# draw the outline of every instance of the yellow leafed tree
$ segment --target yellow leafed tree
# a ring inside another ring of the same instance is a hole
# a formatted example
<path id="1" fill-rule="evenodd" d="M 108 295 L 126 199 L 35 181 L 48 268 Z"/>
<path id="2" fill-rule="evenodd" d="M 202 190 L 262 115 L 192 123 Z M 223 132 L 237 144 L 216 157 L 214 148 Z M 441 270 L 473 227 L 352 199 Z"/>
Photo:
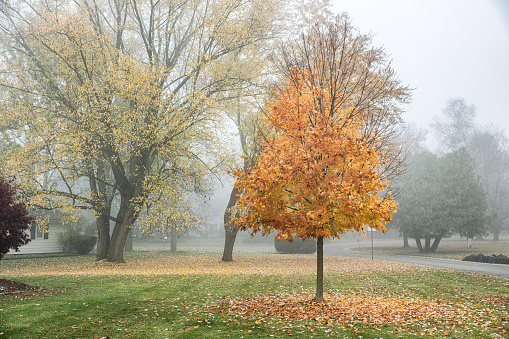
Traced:
<path id="1" fill-rule="evenodd" d="M 202 0 L 159 1 L 155 2 L 131 0 L 23 1 L 15 3 L 4 3 L 0 9 L 0 22 L 2 58 L 2 76 L 0 80 L 2 91 L 2 120 L 8 128 L 8 137 L 18 145 L 3 155 L 7 172 L 17 177 L 20 191 L 30 198 L 32 206 L 48 209 L 61 208 L 65 210 L 90 209 L 95 213 L 99 237 L 97 259 L 123 263 L 123 248 L 130 229 L 144 208 L 167 191 L 169 196 L 180 187 L 200 188 L 204 177 L 211 168 L 217 168 L 227 158 L 215 131 L 221 122 L 219 101 L 228 99 L 230 90 L 239 88 L 256 76 L 247 65 L 261 43 L 269 39 L 279 8 L 279 1 L 235 0 L 212 1 Z M 110 222 L 115 224 L 110 238 Z"/>

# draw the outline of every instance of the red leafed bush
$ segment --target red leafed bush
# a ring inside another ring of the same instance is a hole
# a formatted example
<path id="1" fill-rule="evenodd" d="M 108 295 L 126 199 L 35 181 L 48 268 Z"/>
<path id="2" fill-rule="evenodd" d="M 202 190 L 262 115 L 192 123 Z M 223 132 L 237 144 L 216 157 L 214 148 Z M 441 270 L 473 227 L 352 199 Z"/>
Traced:
<path id="1" fill-rule="evenodd" d="M 30 240 L 28 233 L 26 232 L 29 228 L 34 218 L 30 216 L 26 204 L 23 202 L 16 202 L 15 197 L 16 193 L 10 182 L 0 175 L 0 260 L 10 250 L 19 251 L 19 247 L 27 244 Z"/>

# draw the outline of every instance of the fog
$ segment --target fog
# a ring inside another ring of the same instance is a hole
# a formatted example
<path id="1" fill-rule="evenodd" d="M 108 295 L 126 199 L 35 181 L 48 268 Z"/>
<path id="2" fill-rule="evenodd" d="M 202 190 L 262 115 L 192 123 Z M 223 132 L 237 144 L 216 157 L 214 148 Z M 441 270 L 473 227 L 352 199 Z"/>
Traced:
<path id="1" fill-rule="evenodd" d="M 398 73 L 402 82 L 414 88 L 413 99 L 404 116 L 406 121 L 427 128 L 433 117 L 439 115 L 449 99 L 455 97 L 463 97 L 467 103 L 477 106 L 478 124 L 493 124 L 505 130 L 505 135 L 509 132 L 509 1 L 503 0 L 417 0 L 413 1 L 399 0 L 358 0 L 354 1 L 334 0 L 335 12 L 348 12 L 354 24 L 363 32 L 370 32 L 375 35 L 374 40 L 375 45 L 384 47 L 391 56 L 394 68 Z"/>
<path id="2" fill-rule="evenodd" d="M 504 0 L 479 1 L 475 0 L 418 0 L 414 1 L 398 0 L 358 0 L 354 1 L 337 0 L 333 1 L 335 13 L 348 12 L 354 24 L 363 32 L 373 34 L 375 46 L 383 46 L 392 59 L 392 64 L 403 84 L 407 84 L 414 89 L 411 103 L 406 107 L 407 111 L 404 115 L 405 122 L 429 129 L 429 124 L 435 116 L 439 116 L 449 99 L 459 97 L 464 98 L 467 104 L 474 104 L 477 108 L 477 122 L 482 125 L 492 124 L 505 130 L 505 135 L 509 134 L 509 2 Z M 224 178 L 222 183 L 216 183 L 214 191 L 207 199 L 205 206 L 208 223 L 213 227 L 222 227 L 223 213 L 228 201 L 233 181 Z M 433 138 L 433 133 L 429 133 L 429 138 Z M 428 144 L 433 144 L 433 140 L 428 140 Z"/>
<path id="3" fill-rule="evenodd" d="M 334 13 L 347 12 L 350 16 L 353 23 L 362 33 L 370 33 L 374 36 L 373 41 L 375 46 L 383 46 L 392 60 L 392 65 L 398 74 L 402 83 L 414 89 L 411 103 L 407 105 L 404 118 L 407 123 L 429 129 L 429 125 L 433 118 L 441 114 L 450 98 L 464 98 L 466 103 L 475 105 L 477 109 L 477 123 L 481 125 L 493 125 L 504 130 L 509 136 L 509 1 L 501 0 L 488 0 L 484 1 L 470 0 L 418 0 L 414 1 L 398 0 L 332 0 Z M 211 190 L 196 207 L 198 214 L 204 219 L 204 237 L 217 238 L 217 246 L 222 245 L 223 229 L 223 216 L 234 181 L 226 176 L 214 183 Z M 248 233 L 239 233 L 239 246 L 244 241 L 249 241 Z M 427 143 L 430 148 L 434 146 L 433 134 L 430 130 Z"/>

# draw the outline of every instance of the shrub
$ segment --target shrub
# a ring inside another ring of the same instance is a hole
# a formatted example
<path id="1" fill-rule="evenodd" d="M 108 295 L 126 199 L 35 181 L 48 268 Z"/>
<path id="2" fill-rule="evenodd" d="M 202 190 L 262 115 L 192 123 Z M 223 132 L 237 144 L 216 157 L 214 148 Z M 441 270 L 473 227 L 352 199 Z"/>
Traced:
<path id="1" fill-rule="evenodd" d="M 472 254 L 465 257 L 461 260 L 466 261 L 481 262 L 486 263 L 507 264 L 509 264 L 509 257 L 506 256 L 501 254 L 497 255 L 493 254 L 491 256 L 485 255 L 478 253 L 480 254 Z"/>
<path id="2" fill-rule="evenodd" d="M 81 255 L 84 255 L 89 253 L 95 246 L 97 241 L 97 237 L 89 235 L 78 234 L 73 236 L 69 239 L 70 247 L 71 252 L 75 252 Z"/>
<path id="3" fill-rule="evenodd" d="M 298 238 L 294 238 L 292 242 L 282 239 L 278 240 L 274 239 L 274 244 L 275 248 L 278 253 L 289 254 L 310 254 L 315 253 L 317 249 L 316 244 L 316 240 L 312 239 L 308 239 L 304 241 Z"/>
<path id="4" fill-rule="evenodd" d="M 30 240 L 28 233 L 26 232 L 29 228 L 33 220 L 24 202 L 16 202 L 15 199 L 16 193 L 10 182 L 1 176 L 0 177 L 0 260 L 9 250 L 19 251 L 19 247 L 27 244 Z"/>
<path id="5" fill-rule="evenodd" d="M 68 227 L 67 230 L 59 235 L 59 240 L 62 246 L 64 252 L 72 253 L 76 253 L 80 255 L 84 255 L 89 253 L 93 249 L 97 242 L 97 238 L 95 235 L 95 228 L 93 224 L 89 224 L 81 220 L 76 224 L 74 224 Z"/>

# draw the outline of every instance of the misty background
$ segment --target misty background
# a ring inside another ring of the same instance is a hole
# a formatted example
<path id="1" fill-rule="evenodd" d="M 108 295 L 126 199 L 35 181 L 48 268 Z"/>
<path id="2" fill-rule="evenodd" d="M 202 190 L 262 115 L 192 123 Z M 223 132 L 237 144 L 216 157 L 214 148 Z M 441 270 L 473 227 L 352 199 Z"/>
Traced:
<path id="1" fill-rule="evenodd" d="M 387 0 L 383 1 L 369 0 L 348 1 L 342 0 L 334 0 L 333 5 L 336 12 L 347 11 L 354 23 L 362 32 L 371 32 L 374 36 L 374 45 L 383 46 L 392 59 L 394 69 L 398 72 L 401 81 L 414 89 L 411 103 L 408 107 L 404 118 L 409 123 L 427 128 L 433 117 L 439 115 L 449 99 L 459 97 L 477 107 L 477 122 L 481 124 L 492 124 L 504 129 L 506 136 L 509 131 L 509 1 L 503 0 L 439 0 L 421 1 Z M 433 144 L 433 140 L 428 140 L 429 145 Z"/>
<path id="2" fill-rule="evenodd" d="M 503 130 L 506 137 L 509 132 L 509 1 L 501 0 L 433 0 L 427 1 L 383 0 L 331 0 L 335 13 L 348 12 L 353 23 L 361 32 L 374 34 L 374 46 L 383 46 L 392 60 L 392 64 L 403 84 L 408 85 L 414 89 L 411 102 L 406 108 L 404 119 L 408 124 L 429 130 L 425 145 L 433 151 L 437 148 L 435 137 L 429 126 L 433 119 L 441 115 L 449 100 L 453 98 L 462 98 L 467 104 L 476 106 L 476 122 L 481 125 L 491 125 Z M 221 234 L 223 214 L 234 182 L 228 178 L 223 178 L 222 182 L 217 182 L 205 205 L 203 212 L 213 230 L 219 224 Z"/>

